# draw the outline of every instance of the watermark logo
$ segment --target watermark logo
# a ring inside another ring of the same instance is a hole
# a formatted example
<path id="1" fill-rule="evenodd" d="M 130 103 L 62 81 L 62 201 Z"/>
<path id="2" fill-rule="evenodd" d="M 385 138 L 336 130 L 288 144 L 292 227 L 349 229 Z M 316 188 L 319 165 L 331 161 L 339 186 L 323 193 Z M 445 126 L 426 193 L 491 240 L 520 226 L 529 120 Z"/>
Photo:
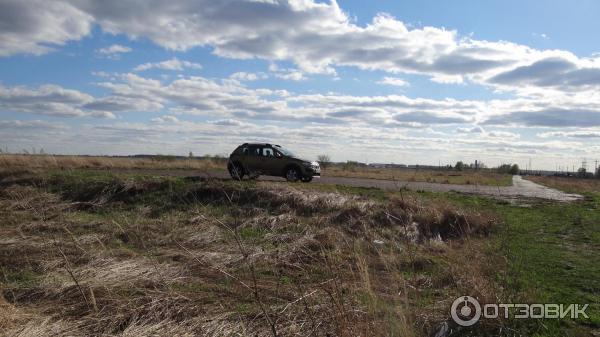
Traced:
<path id="1" fill-rule="evenodd" d="M 482 307 L 480 303 L 474 298 L 470 296 L 461 296 L 454 301 L 451 307 L 451 316 L 456 323 L 462 326 L 471 326 L 478 322 L 481 317 L 488 319 L 495 319 L 501 316 L 505 318 L 524 319 L 559 319 L 568 317 L 573 319 L 584 318 L 589 318 L 585 312 L 590 304 L 581 305 L 577 304 L 503 304 L 486 304 Z"/>
<path id="2" fill-rule="evenodd" d="M 473 325 L 478 322 L 481 316 L 482 312 L 481 307 L 478 301 L 474 298 L 470 296 L 463 296 L 456 299 L 453 303 L 451 307 L 451 315 L 454 321 L 458 324 L 462 326 L 469 326 Z"/>

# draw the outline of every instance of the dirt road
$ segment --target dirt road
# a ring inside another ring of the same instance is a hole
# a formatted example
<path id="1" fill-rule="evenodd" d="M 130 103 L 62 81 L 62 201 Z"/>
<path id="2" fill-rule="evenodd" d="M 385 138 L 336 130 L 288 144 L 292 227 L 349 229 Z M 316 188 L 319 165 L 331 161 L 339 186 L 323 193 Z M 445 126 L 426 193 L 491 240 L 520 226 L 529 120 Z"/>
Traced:
<path id="1" fill-rule="evenodd" d="M 436 192 L 449 192 L 453 191 L 463 193 L 485 195 L 506 199 L 517 198 L 536 198 L 560 201 L 572 201 L 582 199 L 582 196 L 574 194 L 569 194 L 537 184 L 527 180 L 522 179 L 521 176 L 513 176 L 513 186 L 507 186 L 458 185 L 421 182 L 407 182 L 384 180 L 356 178 L 336 177 L 323 177 L 316 181 L 316 183 L 354 186 L 359 187 L 374 187 L 391 190 L 403 188 L 407 188 L 411 190 L 417 190 Z"/>
<path id="2" fill-rule="evenodd" d="M 418 191 L 443 192 L 457 192 L 471 194 L 485 195 L 504 199 L 535 198 L 567 202 L 582 199 L 582 195 L 564 193 L 558 190 L 552 189 L 521 178 L 521 176 L 513 176 L 513 186 L 507 186 L 460 185 L 420 182 L 397 181 L 363 178 L 335 177 L 324 176 L 313 180 L 312 184 L 340 185 L 358 187 L 371 187 L 389 190 L 397 190 L 403 188 Z M 179 176 L 197 176 L 210 177 L 220 179 L 230 179 L 229 175 L 225 172 L 221 172 L 201 173 L 196 170 L 131 170 L 117 169 L 118 172 L 138 172 L 158 175 Z M 259 181 L 285 181 L 283 178 L 275 177 L 260 177 Z"/>

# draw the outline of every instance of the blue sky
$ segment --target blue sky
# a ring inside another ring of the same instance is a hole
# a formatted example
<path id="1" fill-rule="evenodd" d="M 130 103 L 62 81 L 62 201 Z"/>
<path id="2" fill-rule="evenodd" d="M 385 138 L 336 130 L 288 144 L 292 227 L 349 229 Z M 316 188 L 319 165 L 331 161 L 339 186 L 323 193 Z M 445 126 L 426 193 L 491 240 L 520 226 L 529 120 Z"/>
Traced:
<path id="1" fill-rule="evenodd" d="M 600 156 L 600 38 L 599 3 L 592 1 L 494 1 L 279 1 L 118 1 L 30 1 L 6 0 L 0 3 L 0 94 L 0 146 L 12 152 L 43 148 L 46 152 L 65 154 L 188 154 L 228 154 L 237 144 L 247 141 L 267 141 L 288 146 L 309 158 L 326 152 L 335 160 L 432 164 L 479 160 L 492 165 L 515 161 L 523 166 L 531 159 L 535 169 L 577 165 L 584 158 L 591 162 Z"/>

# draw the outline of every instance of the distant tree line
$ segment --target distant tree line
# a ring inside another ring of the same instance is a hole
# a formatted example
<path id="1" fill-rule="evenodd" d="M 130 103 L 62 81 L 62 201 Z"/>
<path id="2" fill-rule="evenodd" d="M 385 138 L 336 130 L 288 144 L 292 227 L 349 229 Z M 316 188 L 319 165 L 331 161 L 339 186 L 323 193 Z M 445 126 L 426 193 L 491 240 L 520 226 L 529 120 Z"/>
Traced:
<path id="1" fill-rule="evenodd" d="M 454 167 L 454 169 L 458 171 L 462 171 L 468 169 L 485 169 L 488 167 L 484 163 L 480 162 L 473 163 L 467 164 L 462 161 L 457 161 Z M 519 174 L 520 170 L 518 164 L 503 164 L 496 168 L 496 172 L 504 174 L 508 174 L 515 175 Z"/>
<path id="2" fill-rule="evenodd" d="M 520 170 L 518 165 L 516 164 L 502 164 L 497 168 L 497 172 L 500 173 L 515 175 L 519 174 Z"/>

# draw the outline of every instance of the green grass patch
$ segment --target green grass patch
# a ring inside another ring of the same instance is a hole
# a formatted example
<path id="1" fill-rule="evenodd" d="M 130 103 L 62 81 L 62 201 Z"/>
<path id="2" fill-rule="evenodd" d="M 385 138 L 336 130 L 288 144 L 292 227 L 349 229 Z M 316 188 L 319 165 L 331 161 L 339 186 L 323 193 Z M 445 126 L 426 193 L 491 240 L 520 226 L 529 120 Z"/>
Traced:
<path id="1" fill-rule="evenodd" d="M 426 197 L 431 199 L 443 199 L 463 206 L 494 211 L 504 219 L 505 227 L 492 238 L 500 241 L 501 253 L 506 259 L 508 268 L 505 276 L 498 280 L 505 288 L 504 300 L 510 303 L 528 303 L 589 304 L 587 311 L 588 319 L 576 319 L 514 320 L 510 322 L 518 330 L 532 336 L 580 336 L 600 327 L 600 218 L 598 193 L 583 201 L 568 203 L 528 201 L 528 208 L 486 198 L 466 196 L 455 194 L 426 194 Z"/>
<path id="2" fill-rule="evenodd" d="M 251 241 L 258 241 L 264 237 L 268 231 L 265 230 L 260 228 L 249 227 L 245 227 L 238 230 L 238 233 L 241 238 L 241 239 Z"/>

